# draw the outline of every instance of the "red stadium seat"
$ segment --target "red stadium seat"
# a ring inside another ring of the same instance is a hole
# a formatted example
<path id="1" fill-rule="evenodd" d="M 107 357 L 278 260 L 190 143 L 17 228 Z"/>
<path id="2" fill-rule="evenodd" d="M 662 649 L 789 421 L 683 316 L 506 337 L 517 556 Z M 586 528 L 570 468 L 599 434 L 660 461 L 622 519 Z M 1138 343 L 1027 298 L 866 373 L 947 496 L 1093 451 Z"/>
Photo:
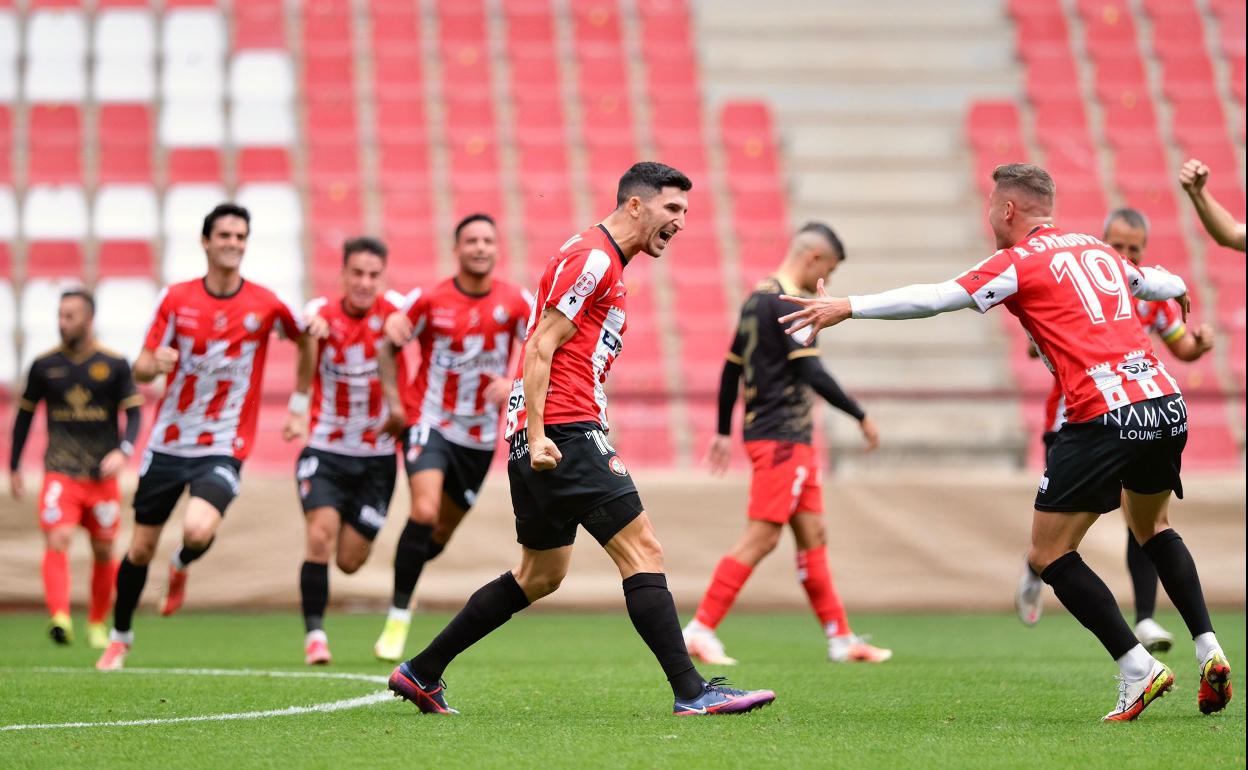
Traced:
<path id="1" fill-rule="evenodd" d="M 28 244 L 26 263 L 26 278 L 73 278 L 82 279 L 85 273 L 83 256 L 81 244 L 75 241 L 33 241 Z"/>
<path id="2" fill-rule="evenodd" d="M 573 227 L 575 211 L 571 190 L 566 177 L 554 176 L 525 176 L 520 179 L 520 198 L 523 214 L 526 220 L 538 220 L 549 223 L 564 222 L 569 230 Z"/>
<path id="3" fill-rule="evenodd" d="M 318 239 L 326 237 L 334 250 L 340 248 L 344 234 L 358 234 L 362 217 L 359 187 L 338 181 L 318 184 L 314 183 L 309 194 L 309 220 Z"/>
<path id="4" fill-rule="evenodd" d="M 307 174 L 309 182 L 315 186 L 327 186 L 337 184 L 353 185 L 358 184 L 360 176 L 359 146 L 355 143 L 331 142 L 324 142 L 312 140 L 307 144 Z"/>
<path id="5" fill-rule="evenodd" d="M 615 43 L 622 39 L 620 14 L 617 0 L 570 0 L 574 23 L 574 39 L 579 42 L 595 43 L 600 42 Z"/>
<path id="6" fill-rule="evenodd" d="M 406 98 L 415 101 L 423 100 L 424 88 L 423 61 L 418 48 L 408 48 L 397 46 L 385 53 L 378 52 L 374 55 L 373 64 L 374 92 L 379 99 L 394 100 Z"/>
<path id="7" fill-rule="evenodd" d="M 288 181 L 292 179 L 291 161 L 287 149 L 278 147 L 244 147 L 239 150 L 237 157 L 237 174 L 239 183 L 278 181 Z"/>
<path id="8" fill-rule="evenodd" d="M 152 132 L 151 115 L 147 106 L 134 104 L 101 104 L 98 109 L 98 159 L 97 180 L 101 183 L 149 182 L 152 178 Z"/>
<path id="9" fill-rule="evenodd" d="M 1217 98 L 1213 68 L 1209 58 L 1202 53 L 1196 56 L 1185 50 L 1183 56 L 1166 59 L 1163 68 L 1163 89 L 1167 98 L 1173 100 L 1200 97 Z"/>
<path id="10" fill-rule="evenodd" d="M 565 118 L 563 110 L 562 99 L 557 96 L 547 96 L 531 98 L 516 90 L 512 108 L 513 129 L 516 139 L 522 146 L 527 143 L 558 143 L 562 144 L 566 141 L 565 134 Z"/>
<path id="11" fill-rule="evenodd" d="M 233 4 L 234 22 L 234 50 L 253 49 L 287 49 L 285 32 L 283 3 L 279 0 L 250 0 Z"/>
<path id="12" fill-rule="evenodd" d="M 518 98 L 522 96 L 526 98 L 539 97 L 554 99 L 559 98 L 560 70 L 559 60 L 553 55 L 514 56 L 509 60 L 511 89 L 514 98 Z M 549 49 L 543 49 L 542 54 L 550 54 Z"/>
<path id="13" fill-rule="evenodd" d="M 155 275 L 152 244 L 146 241 L 100 241 L 97 255 L 97 276 L 102 277 L 141 277 L 150 278 Z"/>
<path id="14" fill-rule="evenodd" d="M 448 133 L 452 133 L 461 136 L 465 134 L 486 134 L 492 137 L 496 131 L 497 121 L 493 98 L 479 98 L 475 95 L 466 97 L 457 94 L 444 100 L 444 115 Z"/>
<path id="15" fill-rule="evenodd" d="M 697 143 L 704 144 L 704 123 L 701 99 L 697 95 L 669 98 L 660 94 L 653 94 L 649 101 L 651 132 L 658 142 L 659 136 L 667 143 Z"/>
<path id="16" fill-rule="evenodd" d="M 427 140 L 428 122 L 424 101 L 419 98 L 404 97 L 392 98 L 381 96 L 374 103 L 378 140 L 423 141 Z"/>
<path id="17" fill-rule="evenodd" d="M 82 178 L 81 154 L 83 146 L 80 108 L 75 105 L 41 105 L 32 105 L 29 114 L 28 142 L 29 146 L 27 177 L 29 183 L 65 183 L 80 182 Z"/>
<path id="18" fill-rule="evenodd" d="M 679 169 L 697 183 L 699 177 L 705 179 L 709 172 L 709 163 L 707 153 L 706 142 L 699 137 L 686 139 L 682 136 L 671 138 L 652 132 L 655 137 L 655 152 L 657 160 Z"/>
<path id="19" fill-rule="evenodd" d="M 1221 101 L 1215 98 L 1199 97 L 1194 99 L 1173 100 L 1172 122 L 1175 139 L 1182 144 L 1198 144 L 1222 142 L 1228 139 L 1227 124 Z"/>
<path id="20" fill-rule="evenodd" d="M 450 143 L 450 166 L 452 178 L 464 175 L 497 175 L 499 166 L 498 160 L 497 139 L 493 134 L 481 131 L 466 131 L 447 138 Z"/>
<path id="21" fill-rule="evenodd" d="M 166 159 L 167 183 L 194 182 L 219 182 L 222 178 L 222 162 L 219 150 L 204 148 L 174 148 L 169 150 Z"/>
<path id="22" fill-rule="evenodd" d="M 623 144 L 635 144 L 633 117 L 629 99 L 613 91 L 588 95 L 583 95 L 581 128 L 583 137 L 588 141 L 600 141 L 604 143 Z"/>
<path id="23" fill-rule="evenodd" d="M 345 94 L 338 92 L 322 94 L 310 89 L 305 104 L 305 111 L 307 127 L 306 135 L 311 142 L 345 144 L 358 142 L 358 124 L 352 90 L 347 90 Z"/>
<path id="24" fill-rule="evenodd" d="M 568 174 L 567 145 L 561 141 L 556 142 L 524 141 L 516 146 L 517 160 L 517 172 L 521 179 L 533 175 L 558 175 L 566 178 Z"/>
<path id="25" fill-rule="evenodd" d="M 354 79 L 354 59 L 350 50 L 313 48 L 305 52 L 303 75 L 306 94 L 328 99 L 331 95 L 352 94 Z M 336 34 L 341 38 L 341 27 Z"/>
<path id="26" fill-rule="evenodd" d="M 441 52 L 442 79 L 444 95 L 462 97 L 471 96 L 483 100 L 489 99 L 491 95 L 490 84 L 492 80 L 490 60 L 485 37 L 448 42 Z"/>
<path id="27" fill-rule="evenodd" d="M 11 282 L 13 275 L 13 260 L 8 241 L 0 241 L 0 278 Z"/>
<path id="28" fill-rule="evenodd" d="M 985 148 L 996 149 L 1021 145 L 1021 129 L 1020 118 L 1017 106 L 1012 101 L 976 101 L 968 111 L 966 128 L 968 139 L 972 147 L 977 150 Z"/>
<path id="29" fill-rule="evenodd" d="M 378 174 L 385 184 L 412 184 L 427 185 L 430 172 L 430 166 L 428 145 L 422 141 L 412 142 L 390 140 L 380 143 L 378 150 Z"/>
<path id="30" fill-rule="evenodd" d="M 0 184 L 8 184 L 12 178 L 12 172 L 11 161 L 13 144 L 12 137 L 12 115 L 9 108 L 4 105 L 0 105 Z"/>

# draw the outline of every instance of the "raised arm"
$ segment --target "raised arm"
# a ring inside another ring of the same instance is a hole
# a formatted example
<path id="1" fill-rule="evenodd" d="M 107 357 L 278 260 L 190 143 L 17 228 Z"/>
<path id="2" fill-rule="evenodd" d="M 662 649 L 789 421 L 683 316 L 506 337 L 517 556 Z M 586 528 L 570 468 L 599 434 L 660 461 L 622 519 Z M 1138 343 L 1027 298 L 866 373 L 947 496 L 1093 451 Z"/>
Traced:
<path id="1" fill-rule="evenodd" d="M 1180 183 L 1189 196 L 1205 229 L 1216 242 L 1223 246 L 1245 252 L 1246 240 L 1246 229 L 1244 223 L 1236 221 L 1233 215 L 1212 196 L 1206 188 L 1209 172 L 1208 166 L 1196 159 L 1189 159 L 1180 170 Z"/>
<path id="2" fill-rule="evenodd" d="M 523 368 L 523 387 L 527 420 L 527 438 L 532 468 L 538 471 L 554 469 L 562 457 L 554 442 L 545 436 L 544 407 L 549 386 L 551 365 L 555 351 L 573 337 L 577 326 L 558 308 L 548 308 L 543 311 L 537 327 L 526 344 Z"/>

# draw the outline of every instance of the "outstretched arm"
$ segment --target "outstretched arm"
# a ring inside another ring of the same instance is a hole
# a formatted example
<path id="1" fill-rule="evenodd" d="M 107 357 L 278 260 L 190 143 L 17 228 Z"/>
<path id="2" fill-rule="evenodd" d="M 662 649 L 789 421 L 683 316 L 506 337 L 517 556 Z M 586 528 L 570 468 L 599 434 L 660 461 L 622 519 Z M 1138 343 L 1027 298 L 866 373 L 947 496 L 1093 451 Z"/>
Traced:
<path id="1" fill-rule="evenodd" d="M 1190 159 L 1183 166 L 1180 172 L 1180 182 L 1191 200 L 1204 227 L 1217 243 L 1223 246 L 1245 252 L 1246 238 L 1245 224 L 1240 222 L 1205 189 L 1209 173 L 1209 167 L 1197 159 Z"/>
<path id="2" fill-rule="evenodd" d="M 875 294 L 838 298 L 828 295 L 821 280 L 818 284 L 818 297 L 806 298 L 783 295 L 782 300 L 801 305 L 803 309 L 779 318 L 782 323 L 791 324 L 785 331 L 791 335 L 805 328 L 810 327 L 810 342 L 821 329 L 836 325 L 850 318 L 897 320 L 929 317 L 941 313 L 975 307 L 975 303 L 970 294 L 954 280 L 936 284 L 916 284 Z"/>

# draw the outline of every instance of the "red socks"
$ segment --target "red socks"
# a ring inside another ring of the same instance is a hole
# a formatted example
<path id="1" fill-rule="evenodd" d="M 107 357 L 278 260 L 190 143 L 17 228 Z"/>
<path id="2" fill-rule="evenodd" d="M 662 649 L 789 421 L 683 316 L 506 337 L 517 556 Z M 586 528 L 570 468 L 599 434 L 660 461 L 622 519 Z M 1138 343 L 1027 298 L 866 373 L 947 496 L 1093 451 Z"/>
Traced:
<path id="1" fill-rule="evenodd" d="M 49 614 L 53 616 L 60 614 L 68 614 L 70 607 L 70 588 L 69 559 L 67 553 L 45 549 L 42 564 L 42 575 L 44 587 L 45 600 Z"/>
<path id="2" fill-rule="evenodd" d="M 104 622 L 111 607 L 119 560 L 111 559 L 107 561 L 93 561 L 91 583 L 91 591 L 88 609 L 88 622 L 93 624 Z"/>
<path id="3" fill-rule="evenodd" d="M 752 572 L 752 568 L 730 557 L 724 556 L 717 566 L 705 595 L 695 615 L 696 621 L 711 629 L 716 628 L 731 607 L 741 589 Z"/>
<path id="4" fill-rule="evenodd" d="M 826 546 L 819 547 L 797 552 L 797 564 L 798 578 L 807 594 L 812 608 L 829 635 L 843 635 L 851 632 L 845 609 L 835 589 L 827 559 Z"/>

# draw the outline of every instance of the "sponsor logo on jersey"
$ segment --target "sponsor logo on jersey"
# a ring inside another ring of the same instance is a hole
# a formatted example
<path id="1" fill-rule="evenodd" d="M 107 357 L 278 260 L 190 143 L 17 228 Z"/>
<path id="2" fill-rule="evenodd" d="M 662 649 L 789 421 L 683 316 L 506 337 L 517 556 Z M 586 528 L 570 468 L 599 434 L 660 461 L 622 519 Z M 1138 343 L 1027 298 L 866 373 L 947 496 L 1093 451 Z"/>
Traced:
<path id="1" fill-rule="evenodd" d="M 581 297 L 587 297 L 593 292 L 597 284 L 597 278 L 591 273 L 582 273 L 574 285 L 573 289 L 576 294 Z"/>
<path id="2" fill-rule="evenodd" d="M 368 320 L 368 327 L 374 332 L 380 331 L 384 322 L 379 315 L 371 315 Z"/>
<path id="3" fill-rule="evenodd" d="M 610 470 L 617 475 L 622 476 L 627 476 L 628 472 L 625 465 L 618 455 L 610 457 L 609 464 Z"/>
<path id="4" fill-rule="evenodd" d="M 103 382 L 108 379 L 111 370 L 108 364 L 101 361 L 97 361 L 90 366 L 88 370 L 89 376 L 94 380 Z"/>
<path id="5" fill-rule="evenodd" d="M 251 333 L 255 333 L 260 329 L 261 325 L 260 317 L 255 312 L 248 312 L 243 320 L 243 325 L 246 330 Z"/>

